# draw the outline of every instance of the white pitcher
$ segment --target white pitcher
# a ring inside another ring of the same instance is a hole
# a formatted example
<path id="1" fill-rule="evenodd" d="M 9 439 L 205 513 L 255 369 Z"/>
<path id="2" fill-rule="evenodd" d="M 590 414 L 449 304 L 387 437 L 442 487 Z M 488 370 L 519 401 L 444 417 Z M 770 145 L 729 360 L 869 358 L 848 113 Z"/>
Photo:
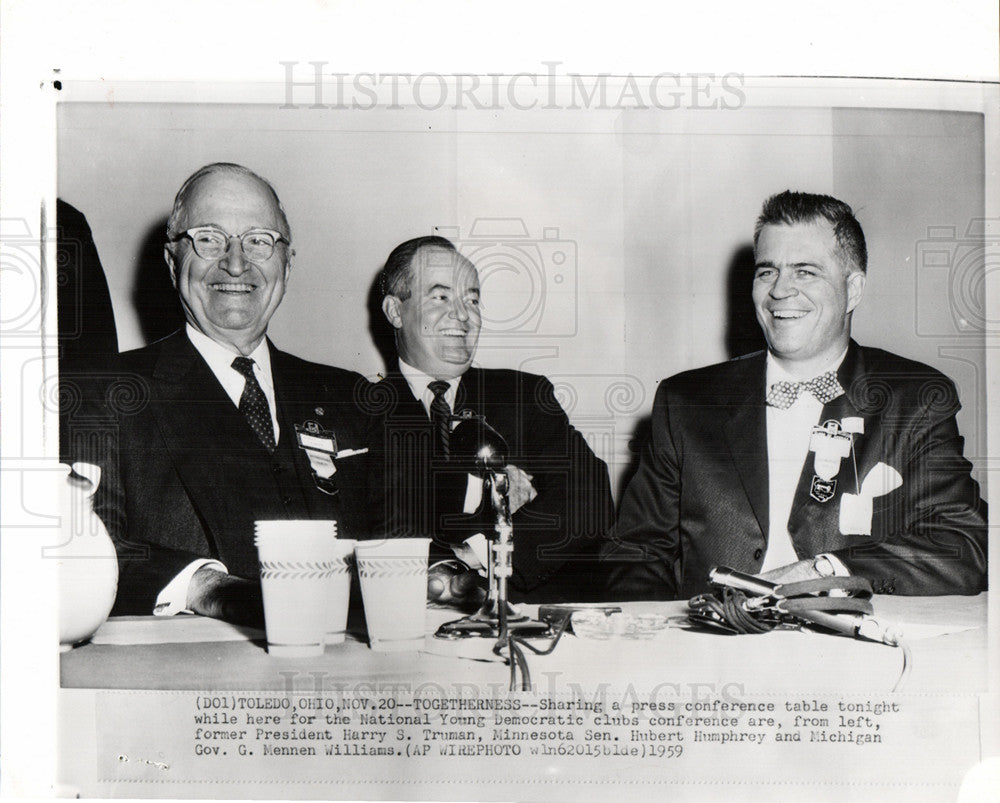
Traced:
<path id="1" fill-rule="evenodd" d="M 101 467 L 86 463 L 76 463 L 71 467 L 61 463 L 60 470 L 65 472 L 64 482 L 60 483 L 61 544 L 46 552 L 58 560 L 60 651 L 70 650 L 72 646 L 90 638 L 107 618 L 113 605 L 117 589 L 118 565 L 115 548 L 102 521 L 93 510 L 93 497 L 101 478 Z"/>

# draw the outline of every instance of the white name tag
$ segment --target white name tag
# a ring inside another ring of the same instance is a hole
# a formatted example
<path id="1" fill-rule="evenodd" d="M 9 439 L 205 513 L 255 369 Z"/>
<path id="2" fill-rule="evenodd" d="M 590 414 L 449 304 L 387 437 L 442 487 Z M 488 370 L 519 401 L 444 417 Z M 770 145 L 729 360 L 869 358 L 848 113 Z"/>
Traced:
<path id="1" fill-rule="evenodd" d="M 308 449 L 304 449 L 310 463 L 312 470 L 320 477 L 326 479 L 330 477 L 337 471 L 332 456 L 324 452 Z"/>
<path id="2" fill-rule="evenodd" d="M 306 449 L 311 449 L 324 451 L 328 453 L 334 453 L 336 450 L 335 442 L 332 437 L 321 437 L 299 432 L 298 437 L 300 446 Z"/>

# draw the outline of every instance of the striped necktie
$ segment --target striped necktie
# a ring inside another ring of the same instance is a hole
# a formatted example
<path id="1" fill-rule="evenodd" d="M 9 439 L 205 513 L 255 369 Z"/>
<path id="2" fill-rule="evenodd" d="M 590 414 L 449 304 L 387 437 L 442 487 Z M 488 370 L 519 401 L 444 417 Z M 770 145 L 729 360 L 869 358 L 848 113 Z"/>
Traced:
<path id="1" fill-rule="evenodd" d="M 429 383 L 428 387 L 434 395 L 430 405 L 431 418 L 435 428 L 436 436 L 436 450 L 447 459 L 450 452 L 450 420 L 451 410 L 445 396 L 449 388 L 449 383 L 441 380 L 436 380 Z"/>

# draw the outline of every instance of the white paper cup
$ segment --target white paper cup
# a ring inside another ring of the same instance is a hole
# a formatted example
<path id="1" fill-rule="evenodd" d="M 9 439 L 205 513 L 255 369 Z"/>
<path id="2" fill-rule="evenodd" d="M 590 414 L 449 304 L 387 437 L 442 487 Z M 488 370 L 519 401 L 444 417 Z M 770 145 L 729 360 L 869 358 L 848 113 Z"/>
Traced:
<path id="1" fill-rule="evenodd" d="M 282 520 L 255 522 L 255 541 L 259 557 L 266 632 L 269 654 L 282 657 L 298 657 L 322 655 L 324 638 L 330 623 L 329 606 L 331 598 L 330 586 L 342 563 L 338 558 L 342 551 L 336 538 L 336 522 L 317 520 Z"/>
<path id="2" fill-rule="evenodd" d="M 373 650 L 385 652 L 421 650 L 424 641 L 427 582 L 427 566 L 430 538 L 405 538 L 356 542 L 355 551 L 370 645 Z"/>
<path id="3" fill-rule="evenodd" d="M 345 638 L 349 607 L 351 580 L 355 560 L 354 555 L 355 541 L 348 539 L 338 540 L 336 542 L 336 555 L 331 574 L 327 582 L 327 601 L 326 606 L 327 622 L 324 640 L 327 645 L 344 643 Z"/>

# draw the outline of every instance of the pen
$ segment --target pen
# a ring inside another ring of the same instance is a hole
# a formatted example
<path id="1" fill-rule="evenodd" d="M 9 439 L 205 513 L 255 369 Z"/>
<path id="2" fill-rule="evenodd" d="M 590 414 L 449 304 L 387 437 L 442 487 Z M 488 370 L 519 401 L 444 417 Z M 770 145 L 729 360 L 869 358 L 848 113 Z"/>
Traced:
<path id="1" fill-rule="evenodd" d="M 335 459 L 339 459 L 367 453 L 370 450 L 367 447 L 359 449 L 347 449 L 339 451 L 334 455 Z"/>

